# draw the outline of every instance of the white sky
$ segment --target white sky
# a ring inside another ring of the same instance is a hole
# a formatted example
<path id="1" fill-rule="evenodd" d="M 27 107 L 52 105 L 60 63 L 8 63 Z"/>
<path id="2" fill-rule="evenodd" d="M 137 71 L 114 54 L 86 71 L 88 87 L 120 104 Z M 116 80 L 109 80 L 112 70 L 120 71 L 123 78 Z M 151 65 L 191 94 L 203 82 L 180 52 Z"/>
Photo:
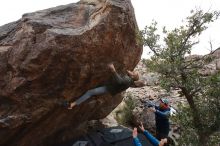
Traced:
<path id="1" fill-rule="evenodd" d="M 190 14 L 190 10 L 201 7 L 205 11 L 210 10 L 208 9 L 215 10 L 220 10 L 220 0 L 131 0 L 133 4 L 135 11 L 136 18 L 140 29 L 143 29 L 147 25 L 151 23 L 153 19 L 157 21 L 159 27 L 166 26 L 169 30 L 177 26 L 182 24 L 181 22 Z M 21 18 L 22 14 L 55 6 L 71 3 L 77 2 L 79 0 L 2 0 L 0 7 L 0 26 L 7 23 L 14 21 Z M 210 27 L 204 32 L 200 38 L 200 44 L 195 47 L 192 53 L 199 54 L 204 54 L 209 52 L 209 41 L 211 40 L 213 45 L 213 49 L 220 47 L 220 19 L 210 25 Z M 142 57 L 148 58 L 148 54 L 149 50 L 145 47 L 144 52 Z"/>

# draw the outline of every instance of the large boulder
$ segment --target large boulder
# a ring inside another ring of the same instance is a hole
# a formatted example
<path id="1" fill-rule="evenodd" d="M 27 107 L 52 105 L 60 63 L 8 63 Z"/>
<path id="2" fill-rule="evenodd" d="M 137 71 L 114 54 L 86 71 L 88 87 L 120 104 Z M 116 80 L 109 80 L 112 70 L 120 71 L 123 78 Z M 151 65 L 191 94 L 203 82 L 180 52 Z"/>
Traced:
<path id="1" fill-rule="evenodd" d="M 119 94 L 112 98 L 109 94 L 94 97 L 70 111 L 61 104 L 63 100 L 75 100 L 87 90 L 104 84 L 111 74 L 106 66 L 109 62 L 114 62 L 115 66 L 118 71 L 123 73 L 126 69 L 133 70 L 140 59 L 142 52 L 142 47 L 138 42 L 136 35 L 138 30 L 133 9 L 130 0 L 97 0 L 89 1 L 84 0 L 74 4 L 70 4 L 26 14 L 19 20 L 0 27 L 0 138 L 0 145 L 9 146 L 48 146 L 58 144 L 70 139 L 81 135 L 84 131 L 84 125 L 89 120 L 104 118 L 121 102 L 122 98 Z"/>

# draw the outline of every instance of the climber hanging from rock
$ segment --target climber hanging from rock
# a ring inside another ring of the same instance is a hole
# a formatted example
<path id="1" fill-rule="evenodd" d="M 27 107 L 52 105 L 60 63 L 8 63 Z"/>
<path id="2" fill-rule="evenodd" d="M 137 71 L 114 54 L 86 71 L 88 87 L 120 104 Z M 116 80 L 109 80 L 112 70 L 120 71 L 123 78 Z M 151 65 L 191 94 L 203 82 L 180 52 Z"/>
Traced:
<path id="1" fill-rule="evenodd" d="M 112 62 L 108 66 L 113 75 L 113 76 L 110 81 L 106 84 L 102 86 L 92 89 L 89 90 L 75 101 L 69 104 L 69 105 L 68 109 L 72 109 L 74 106 L 79 105 L 91 97 L 97 95 L 101 95 L 106 93 L 110 93 L 113 96 L 125 90 L 130 87 L 140 87 L 144 86 L 144 82 L 139 80 L 139 76 L 138 72 L 131 71 L 127 70 L 127 74 L 123 75 L 118 74 Z"/>

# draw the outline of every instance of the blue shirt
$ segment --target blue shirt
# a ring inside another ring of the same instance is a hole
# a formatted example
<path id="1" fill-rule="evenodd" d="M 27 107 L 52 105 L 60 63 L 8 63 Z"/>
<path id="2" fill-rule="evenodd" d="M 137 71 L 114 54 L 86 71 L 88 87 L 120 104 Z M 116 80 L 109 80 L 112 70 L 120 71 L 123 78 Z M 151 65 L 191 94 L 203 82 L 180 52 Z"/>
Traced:
<path id="1" fill-rule="evenodd" d="M 170 108 L 164 109 L 162 109 L 157 106 L 155 106 L 156 112 L 155 111 L 156 125 L 156 129 L 158 133 L 164 133 L 162 134 L 168 135 L 170 126 L 169 120 L 170 112 Z"/>
<path id="2" fill-rule="evenodd" d="M 153 146 L 159 146 L 159 141 L 151 134 L 146 130 L 145 129 L 144 134 L 146 137 L 150 142 Z M 139 137 L 137 137 L 133 138 L 133 139 L 135 146 L 142 146 L 142 144 L 141 144 L 139 139 L 137 138 Z"/>

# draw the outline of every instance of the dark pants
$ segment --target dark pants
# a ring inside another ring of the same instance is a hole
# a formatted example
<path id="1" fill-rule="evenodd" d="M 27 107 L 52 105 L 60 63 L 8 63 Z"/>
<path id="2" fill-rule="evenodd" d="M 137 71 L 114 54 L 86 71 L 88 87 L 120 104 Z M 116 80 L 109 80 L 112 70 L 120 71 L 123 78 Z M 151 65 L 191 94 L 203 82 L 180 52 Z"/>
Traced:
<path id="1" fill-rule="evenodd" d="M 159 131 L 156 131 L 156 137 L 160 142 L 160 140 L 168 137 L 169 131 L 167 133 L 163 133 Z"/>

